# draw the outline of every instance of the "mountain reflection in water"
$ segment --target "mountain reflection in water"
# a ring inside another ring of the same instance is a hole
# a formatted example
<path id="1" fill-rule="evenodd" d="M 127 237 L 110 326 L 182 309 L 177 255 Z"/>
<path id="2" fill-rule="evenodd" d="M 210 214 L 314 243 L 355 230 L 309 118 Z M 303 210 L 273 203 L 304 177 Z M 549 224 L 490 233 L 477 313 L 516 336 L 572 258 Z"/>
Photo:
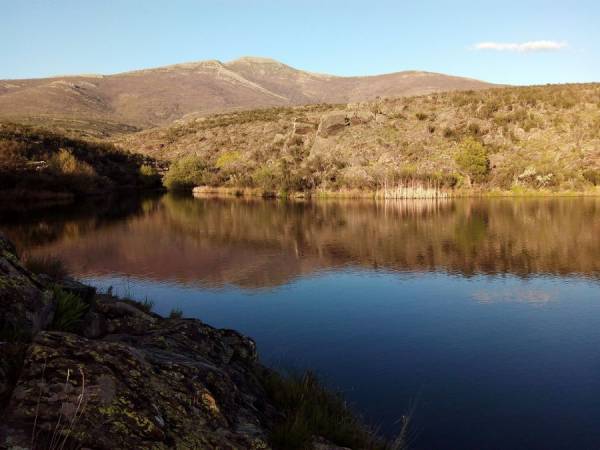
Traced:
<path id="1" fill-rule="evenodd" d="M 136 203 L 134 210 L 117 219 L 95 214 L 71 217 L 67 214 L 30 220 L 25 228 L 20 223 L 5 225 L 4 229 L 27 254 L 58 254 L 77 277 L 116 272 L 134 277 L 217 287 L 230 284 L 248 288 L 260 288 L 281 285 L 297 277 L 322 271 L 350 266 L 407 272 L 439 271 L 467 276 L 478 274 L 512 274 L 523 277 L 535 274 L 564 275 L 568 274 L 597 278 L 600 272 L 600 199 L 494 199 L 426 200 L 371 202 L 349 201 L 284 202 L 255 199 L 201 199 L 168 196 Z"/>
<path id="2" fill-rule="evenodd" d="M 174 308 L 215 326 L 236 329 L 255 338 L 263 362 L 269 365 L 314 369 L 388 436 L 397 432 L 399 417 L 416 401 L 414 424 L 418 433 L 413 449 L 545 449 L 600 448 L 600 221 L 600 199 L 462 199 L 438 201 L 338 201 L 290 202 L 255 199 L 199 199 L 167 195 L 148 199 L 120 198 L 34 212 L 0 212 L 0 225 L 23 253 L 37 256 L 56 255 L 64 261 L 71 273 L 104 290 L 114 286 L 116 293 L 153 300 L 156 313 L 167 315 Z"/>

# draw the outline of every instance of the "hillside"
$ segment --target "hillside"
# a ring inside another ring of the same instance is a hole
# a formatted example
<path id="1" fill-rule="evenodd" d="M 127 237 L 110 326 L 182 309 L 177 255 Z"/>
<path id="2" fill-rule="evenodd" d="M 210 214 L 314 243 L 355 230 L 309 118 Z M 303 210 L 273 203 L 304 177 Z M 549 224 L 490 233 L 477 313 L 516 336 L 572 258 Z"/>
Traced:
<path id="1" fill-rule="evenodd" d="M 16 200 L 23 198 L 29 200 L 69 200 L 74 197 L 92 194 L 104 194 L 118 189 L 127 188 L 143 189 L 160 187 L 160 179 L 156 170 L 154 161 L 150 158 L 120 150 L 110 143 L 101 143 L 75 139 L 43 129 L 33 128 L 20 124 L 4 123 L 0 122 L 0 201 L 7 200 L 16 207 L 22 204 Z"/>
<path id="2" fill-rule="evenodd" d="M 368 77 L 342 77 L 305 72 L 267 58 L 246 57 L 227 63 L 216 61 L 203 61 L 110 75 L 82 75 L 23 80 L 0 80 L 0 117 L 21 121 L 26 120 L 66 129 L 75 129 L 97 137 L 130 131 L 132 127 L 145 127 L 166 124 L 190 114 L 203 114 L 262 107 L 299 105 L 318 103 L 342 103 L 375 99 L 379 96 L 402 96 L 452 90 L 479 89 L 492 86 L 481 81 L 426 72 L 404 72 Z"/>
<path id="3" fill-rule="evenodd" d="M 421 195 L 439 195 L 442 191 L 471 188 L 490 190 L 515 190 L 584 191 L 600 184 L 600 83 L 495 89 L 480 91 L 453 92 L 339 105 L 322 105 L 288 108 L 275 108 L 217 115 L 181 121 L 170 126 L 125 136 L 117 143 L 125 148 L 163 159 L 175 160 L 165 181 L 172 186 L 188 188 L 199 185 L 238 188 L 255 188 L 264 192 L 288 191 L 386 191 L 387 196 L 405 196 L 410 194 L 392 190 L 406 187 L 427 189 Z"/>

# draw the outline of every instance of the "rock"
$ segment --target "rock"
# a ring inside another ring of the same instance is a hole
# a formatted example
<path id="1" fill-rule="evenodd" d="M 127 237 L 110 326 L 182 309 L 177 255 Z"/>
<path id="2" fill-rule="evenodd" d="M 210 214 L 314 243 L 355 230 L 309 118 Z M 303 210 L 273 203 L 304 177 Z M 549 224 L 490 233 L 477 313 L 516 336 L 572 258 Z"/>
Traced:
<path id="1" fill-rule="evenodd" d="M 50 292 L 44 290 L 45 286 L 37 277 L 23 266 L 17 257 L 14 246 L 5 238 L 0 235 L 0 328 L 10 326 L 21 333 L 32 335 L 47 327 L 52 322 L 54 311 L 54 302 Z"/>
<path id="2" fill-rule="evenodd" d="M 313 449 L 316 450 L 352 450 L 346 447 L 341 447 L 334 444 L 321 437 L 318 437 L 314 439 L 313 444 Z"/>
<path id="3" fill-rule="evenodd" d="M 279 415 L 268 399 L 260 380 L 266 370 L 258 363 L 256 347 L 252 340 L 232 330 L 219 330 L 192 319 L 166 319 L 145 310 L 134 302 L 119 300 L 108 295 L 99 295 L 74 280 L 66 280 L 60 287 L 86 298 L 93 309 L 85 317 L 81 335 L 47 330 L 52 318 L 53 298 L 43 281 L 25 269 L 18 260 L 13 246 L 5 238 L 0 238 L 0 314 L 4 324 L 24 326 L 30 341 L 0 343 L 0 411 L 0 449 L 56 448 L 123 449 L 153 448 L 268 449 L 268 432 Z"/>
<path id="4" fill-rule="evenodd" d="M 369 110 L 363 109 L 359 110 L 356 110 L 351 117 L 351 121 L 352 125 L 355 125 L 367 123 L 375 119 L 375 114 Z"/>
<path id="5" fill-rule="evenodd" d="M 95 288 L 81 283 L 69 277 L 67 277 L 54 284 L 62 290 L 73 294 L 78 296 L 87 302 L 91 302 L 96 294 L 96 290 Z"/>
<path id="6" fill-rule="evenodd" d="M 277 144 L 281 143 L 285 141 L 286 137 L 284 134 L 280 133 L 276 133 L 273 139 L 273 144 Z"/>
<path id="7" fill-rule="evenodd" d="M 319 136 L 326 137 L 332 136 L 342 131 L 345 127 L 350 125 L 350 119 L 345 112 L 335 112 L 322 116 L 318 128 L 317 133 Z"/>
<path id="8" fill-rule="evenodd" d="M 250 340 L 230 331 L 217 330 L 194 320 L 163 321 L 149 322 L 147 331 L 137 336 L 112 335 L 110 339 L 92 340 L 69 333 L 42 332 L 37 335 L 26 355 L 24 367 L 0 431 L 0 446 L 8 442 L 27 448 L 30 442 L 35 420 L 36 442 L 44 444 L 49 441 L 61 415 L 68 425 L 60 434 L 70 445 L 97 449 L 172 448 L 268 448 L 266 432 L 272 411 L 260 399 L 265 396 L 255 374 L 255 349 Z"/>
<path id="9" fill-rule="evenodd" d="M 376 114 L 375 119 L 375 120 L 378 124 L 382 124 L 386 122 L 387 120 L 387 116 L 384 114 Z"/>
<path id="10" fill-rule="evenodd" d="M 316 124 L 304 122 L 294 121 L 292 134 L 295 135 L 305 135 L 312 134 L 314 133 L 316 128 L 315 125 Z"/>
<path id="11" fill-rule="evenodd" d="M 51 292 L 40 278 L 27 271 L 18 260 L 13 246 L 0 236 L 0 325 L 17 324 L 27 330 L 27 338 L 0 343 L 0 449 L 77 448 L 95 450 L 152 448 L 157 449 L 270 449 L 268 433 L 282 416 L 275 408 L 262 383 L 270 372 L 258 362 L 256 346 L 253 340 L 233 330 L 215 329 L 198 320 L 162 318 L 134 302 L 97 294 L 74 280 L 65 280 L 60 288 L 86 298 L 91 308 L 84 318 L 80 334 L 48 330 L 54 310 Z M 314 443 L 317 449 L 344 450 L 321 439 Z"/>

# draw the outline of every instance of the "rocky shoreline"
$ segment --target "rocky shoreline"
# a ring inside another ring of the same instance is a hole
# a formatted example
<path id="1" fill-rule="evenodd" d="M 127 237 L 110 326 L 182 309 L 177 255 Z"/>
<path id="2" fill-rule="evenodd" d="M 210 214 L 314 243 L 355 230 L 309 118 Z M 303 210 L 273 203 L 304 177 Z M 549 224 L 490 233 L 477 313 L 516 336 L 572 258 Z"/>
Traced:
<path id="1" fill-rule="evenodd" d="M 108 449 L 170 448 L 193 449 L 273 449 L 270 438 L 273 427 L 284 415 L 269 396 L 264 381 L 273 372 L 259 364 L 255 342 L 235 331 L 214 328 L 194 319 L 162 318 L 135 302 L 97 293 L 94 289 L 69 279 L 59 281 L 31 272 L 21 263 L 11 242 L 0 236 L 0 449 L 65 449 L 69 448 Z M 75 297 L 85 303 L 85 311 L 80 320 L 71 320 L 76 308 L 67 302 Z M 340 448 L 315 435 L 313 448 L 326 449 Z"/>
<path id="2" fill-rule="evenodd" d="M 266 369 L 259 364 L 254 341 L 232 330 L 219 330 L 192 319 L 166 319 L 108 295 L 97 295 L 92 289 L 72 281 L 61 286 L 64 291 L 78 293 L 88 304 L 89 308 L 77 332 L 50 331 L 57 306 L 48 287 L 49 280 L 29 272 L 17 259 L 14 248 L 6 239 L 0 237 L 0 311 L 4 327 L 31 339 L 24 346 L 22 366 L 13 387 L 5 366 L 0 374 L 0 388 L 5 397 L 8 389 L 13 389 L 6 402 L 0 427 L 0 448 L 87 448 L 104 449 L 127 448 L 268 448 L 268 431 L 278 413 L 268 402 L 259 378 Z M 3 342 L 0 346 L 4 362 L 9 358 L 8 342 Z"/>

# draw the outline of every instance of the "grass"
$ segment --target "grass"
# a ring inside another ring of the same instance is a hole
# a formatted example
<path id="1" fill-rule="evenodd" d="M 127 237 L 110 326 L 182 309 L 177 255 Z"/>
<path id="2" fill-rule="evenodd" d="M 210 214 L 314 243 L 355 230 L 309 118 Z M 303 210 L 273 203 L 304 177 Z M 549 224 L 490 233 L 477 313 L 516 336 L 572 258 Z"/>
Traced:
<path id="1" fill-rule="evenodd" d="M 24 260 L 24 264 L 27 269 L 36 274 L 44 274 L 49 276 L 54 279 L 59 280 L 64 278 L 69 274 L 62 260 L 54 256 L 48 255 L 44 255 L 42 256 L 27 256 Z"/>
<path id="2" fill-rule="evenodd" d="M 170 312 L 169 317 L 171 319 L 181 319 L 183 316 L 183 312 L 181 309 L 177 308 L 173 308 Z"/>
<path id="3" fill-rule="evenodd" d="M 83 318 L 89 309 L 89 305 L 78 296 L 55 287 L 53 292 L 56 302 L 56 308 L 52 324 L 51 329 L 58 331 L 73 332 L 77 332 L 81 326 Z"/>
<path id="4" fill-rule="evenodd" d="M 139 302 L 137 302 L 142 310 L 147 313 L 150 313 L 154 307 L 155 304 L 153 300 L 149 299 L 146 297 L 143 301 Z"/>
<path id="5" fill-rule="evenodd" d="M 308 371 L 301 374 L 284 376 L 271 371 L 265 376 L 264 383 L 268 394 L 277 408 L 284 416 L 282 420 L 274 426 L 271 435 L 271 443 L 275 449 L 298 450 L 312 449 L 314 438 L 319 437 L 340 446 L 368 450 L 400 450 L 406 448 L 405 443 L 406 430 L 393 442 L 387 442 L 381 438 L 354 413 L 341 395 L 330 390 L 324 386 L 313 372 Z"/>

